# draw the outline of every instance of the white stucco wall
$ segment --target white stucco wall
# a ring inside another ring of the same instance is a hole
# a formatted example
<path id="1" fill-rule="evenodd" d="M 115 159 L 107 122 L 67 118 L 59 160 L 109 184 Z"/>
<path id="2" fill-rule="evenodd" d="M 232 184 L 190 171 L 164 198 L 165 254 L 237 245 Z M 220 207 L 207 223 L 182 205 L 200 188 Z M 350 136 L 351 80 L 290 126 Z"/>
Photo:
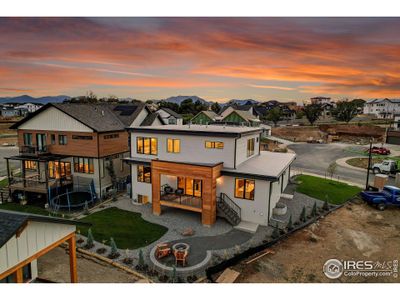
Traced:
<path id="1" fill-rule="evenodd" d="M 12 268 L 22 261 L 31 257 L 40 251 L 71 233 L 75 232 L 75 225 L 58 224 L 54 223 L 38 222 L 29 222 L 27 227 L 24 229 L 19 237 L 14 236 L 4 245 L 0 249 L 0 274 Z"/>
<path id="2" fill-rule="evenodd" d="M 49 107 L 49 108 L 27 121 L 19 127 L 19 129 L 36 130 L 64 131 L 85 132 L 93 132 L 93 130 L 56 108 L 54 107 Z"/>
<path id="3" fill-rule="evenodd" d="M 184 162 L 203 163 L 216 163 L 223 162 L 225 167 L 234 168 L 234 138 L 210 137 L 169 134 L 161 134 L 139 133 L 131 133 L 131 141 L 132 157 L 137 157 L 142 158 L 153 159 L 157 158 L 163 160 Z M 156 155 L 137 154 L 136 139 L 138 136 L 145 137 L 157 138 L 158 142 L 158 154 Z M 180 153 L 167 153 L 167 138 L 180 139 L 180 147 L 181 145 Z M 205 141 L 217 141 L 224 142 L 224 149 L 211 149 L 205 148 Z M 258 146 L 256 146 L 257 150 L 258 152 Z"/>
<path id="4" fill-rule="evenodd" d="M 259 145 L 260 141 L 259 138 L 259 134 L 254 134 L 252 135 L 247 135 L 242 137 L 237 140 L 236 161 L 236 166 L 237 166 L 251 158 L 259 154 Z M 255 140 L 254 153 L 252 156 L 247 157 L 247 141 L 252 138 L 256 139 Z"/>

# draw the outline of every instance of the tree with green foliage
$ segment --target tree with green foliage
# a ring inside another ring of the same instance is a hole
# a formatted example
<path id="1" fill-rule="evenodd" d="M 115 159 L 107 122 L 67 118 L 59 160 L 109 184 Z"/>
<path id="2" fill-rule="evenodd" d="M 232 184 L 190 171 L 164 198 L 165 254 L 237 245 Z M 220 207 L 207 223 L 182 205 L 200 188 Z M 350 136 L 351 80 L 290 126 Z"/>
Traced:
<path id="1" fill-rule="evenodd" d="M 221 107 L 218 102 L 214 102 L 211 106 L 211 110 L 218 114 L 221 109 Z"/>
<path id="2" fill-rule="evenodd" d="M 178 113 L 180 109 L 180 106 L 178 104 L 164 101 L 162 101 L 158 102 L 159 109 L 160 108 L 167 108 L 172 110 Z"/>
<path id="3" fill-rule="evenodd" d="M 110 255 L 113 256 L 118 256 L 119 254 L 117 246 L 114 239 L 111 236 L 110 240 L 110 244 L 111 250 Z"/>
<path id="4" fill-rule="evenodd" d="M 291 231 L 293 229 L 292 216 L 293 215 L 290 215 L 289 220 L 287 226 L 288 231 Z"/>
<path id="5" fill-rule="evenodd" d="M 89 249 L 94 247 L 94 239 L 91 228 L 89 228 L 88 231 L 87 235 L 87 239 L 86 243 L 85 248 Z"/>
<path id="6" fill-rule="evenodd" d="M 332 162 L 328 167 L 327 169 L 327 173 L 330 177 L 331 179 L 331 181 L 336 172 L 337 168 L 337 164 L 336 162 Z"/>
<path id="7" fill-rule="evenodd" d="M 266 117 L 266 120 L 273 122 L 274 126 L 276 127 L 278 122 L 282 119 L 283 113 L 281 108 L 280 107 L 276 107 L 272 109 L 267 113 Z"/>
<path id="8" fill-rule="evenodd" d="M 304 106 L 304 113 L 307 119 L 310 123 L 313 126 L 315 122 L 319 119 L 323 111 L 323 108 L 318 104 L 309 104 Z"/>
<path id="9" fill-rule="evenodd" d="M 295 117 L 297 119 L 301 119 L 303 118 L 305 114 L 303 110 L 298 110 L 297 112 L 296 110 Z"/>
<path id="10" fill-rule="evenodd" d="M 312 206 L 311 217 L 315 218 L 317 215 L 317 205 L 315 200 L 313 207 Z"/>
<path id="11" fill-rule="evenodd" d="M 170 278 L 171 283 L 176 283 L 177 281 L 176 267 L 174 265 L 172 269 L 171 280 Z"/>
<path id="12" fill-rule="evenodd" d="M 306 220 L 306 208 L 304 205 L 300 216 L 300 221 L 305 222 Z"/>
<path id="13" fill-rule="evenodd" d="M 143 252 L 141 248 L 139 251 L 138 266 L 143 267 L 145 264 L 143 254 Z"/>
<path id="14" fill-rule="evenodd" d="M 330 210 L 329 209 L 328 196 L 329 195 L 326 195 L 324 203 L 322 208 L 326 211 Z"/>
<path id="15" fill-rule="evenodd" d="M 332 110 L 332 114 L 338 122 L 339 121 L 340 121 L 348 123 L 358 114 L 358 107 L 356 103 L 352 101 L 351 102 L 347 101 L 340 101 L 342 102 L 337 102 L 336 106 L 337 107 Z"/>

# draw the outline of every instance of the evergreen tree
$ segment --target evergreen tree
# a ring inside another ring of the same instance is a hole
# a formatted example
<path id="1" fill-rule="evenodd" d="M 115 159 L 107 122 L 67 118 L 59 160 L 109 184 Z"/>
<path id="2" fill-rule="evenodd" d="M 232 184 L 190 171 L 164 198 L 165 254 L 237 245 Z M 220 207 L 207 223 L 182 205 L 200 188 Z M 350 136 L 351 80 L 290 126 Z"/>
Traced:
<path id="1" fill-rule="evenodd" d="M 312 217 L 315 218 L 317 214 L 317 205 L 315 201 L 314 203 L 311 214 Z"/>
<path id="2" fill-rule="evenodd" d="M 326 198 L 323 205 L 323 209 L 327 211 L 329 210 L 328 197 L 326 194 Z"/>
<path id="3" fill-rule="evenodd" d="M 292 216 L 293 215 L 290 215 L 287 227 L 288 230 L 291 231 L 293 229 Z"/>
<path id="4" fill-rule="evenodd" d="M 176 283 L 177 281 L 176 267 L 174 266 L 173 266 L 171 278 L 171 283 Z"/>
<path id="5" fill-rule="evenodd" d="M 85 247 L 89 249 L 93 247 L 94 247 L 94 240 L 91 228 L 88 229 L 87 239 Z"/>
<path id="6" fill-rule="evenodd" d="M 300 221 L 305 222 L 306 220 L 306 208 L 304 205 L 300 216 Z"/>
<path id="7" fill-rule="evenodd" d="M 119 255 L 118 249 L 116 244 L 113 238 L 111 236 L 110 240 L 111 252 L 110 254 L 111 256 L 115 256 Z"/>
<path id="8" fill-rule="evenodd" d="M 144 261 L 143 252 L 141 248 L 139 251 L 139 253 L 138 266 L 143 267 L 145 265 Z"/>

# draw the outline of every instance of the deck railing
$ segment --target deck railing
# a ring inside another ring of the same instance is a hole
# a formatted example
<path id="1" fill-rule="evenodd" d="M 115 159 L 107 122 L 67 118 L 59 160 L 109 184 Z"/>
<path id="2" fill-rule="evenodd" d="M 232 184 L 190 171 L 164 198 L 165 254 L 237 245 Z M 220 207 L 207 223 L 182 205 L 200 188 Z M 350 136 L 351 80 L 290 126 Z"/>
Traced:
<path id="1" fill-rule="evenodd" d="M 30 155 L 36 155 L 45 154 L 50 152 L 50 145 L 45 145 L 38 147 L 40 146 L 34 145 L 23 145 L 19 147 L 19 151 L 21 154 Z"/>

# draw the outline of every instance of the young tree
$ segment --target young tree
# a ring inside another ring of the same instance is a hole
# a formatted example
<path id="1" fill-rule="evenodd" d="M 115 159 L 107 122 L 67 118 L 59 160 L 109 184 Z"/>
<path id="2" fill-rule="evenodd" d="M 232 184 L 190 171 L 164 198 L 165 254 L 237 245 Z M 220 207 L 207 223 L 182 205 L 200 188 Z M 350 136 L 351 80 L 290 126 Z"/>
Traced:
<path id="1" fill-rule="evenodd" d="M 281 108 L 280 107 L 276 107 L 272 109 L 267 113 L 266 120 L 273 122 L 274 126 L 277 126 L 277 123 L 281 120 L 283 113 Z"/>
<path id="2" fill-rule="evenodd" d="M 171 277 L 171 283 L 176 283 L 177 281 L 176 267 L 174 265 L 173 267 Z"/>
<path id="3" fill-rule="evenodd" d="M 111 249 L 110 256 L 115 257 L 119 256 L 119 254 L 117 246 L 113 238 L 111 236 L 110 241 L 110 245 Z"/>
<path id="4" fill-rule="evenodd" d="M 290 215 L 289 220 L 287 226 L 288 231 L 291 231 L 293 229 L 292 216 L 293 215 Z"/>
<path id="5" fill-rule="evenodd" d="M 336 162 L 332 162 L 329 166 L 328 165 L 327 172 L 331 179 L 332 181 L 332 178 L 336 172 L 337 168 L 337 166 Z"/>
<path id="6" fill-rule="evenodd" d="M 303 110 L 298 110 L 297 112 L 296 110 L 295 117 L 297 119 L 301 119 L 303 118 L 305 114 Z"/>
<path id="7" fill-rule="evenodd" d="M 215 113 L 219 113 L 219 112 L 221 109 L 221 107 L 218 102 L 214 102 L 211 106 L 211 110 L 215 112 Z"/>
<path id="8" fill-rule="evenodd" d="M 317 214 L 317 205 L 315 201 L 311 212 L 311 217 L 315 218 Z"/>
<path id="9" fill-rule="evenodd" d="M 310 123 L 312 126 L 318 120 L 321 115 L 323 110 L 320 104 L 310 104 L 304 106 L 304 113 L 307 119 Z"/>
<path id="10" fill-rule="evenodd" d="M 306 208 L 304 205 L 300 216 L 300 221 L 305 222 L 306 220 Z"/>
<path id="11" fill-rule="evenodd" d="M 274 227 L 274 229 L 272 233 L 271 237 L 274 239 L 278 238 L 280 236 L 279 229 L 278 227 Z"/>
<path id="12" fill-rule="evenodd" d="M 94 247 L 94 240 L 91 228 L 88 229 L 87 239 L 86 243 L 85 248 L 89 249 Z"/>
<path id="13" fill-rule="evenodd" d="M 348 123 L 356 116 L 358 112 L 358 108 L 357 103 L 353 102 L 343 101 L 336 103 L 336 108 L 332 110 L 332 115 L 334 116 L 336 120 Z"/>
<path id="14" fill-rule="evenodd" d="M 145 263 L 144 261 L 143 252 L 141 248 L 139 251 L 139 253 L 138 266 L 143 267 L 144 267 Z"/>

